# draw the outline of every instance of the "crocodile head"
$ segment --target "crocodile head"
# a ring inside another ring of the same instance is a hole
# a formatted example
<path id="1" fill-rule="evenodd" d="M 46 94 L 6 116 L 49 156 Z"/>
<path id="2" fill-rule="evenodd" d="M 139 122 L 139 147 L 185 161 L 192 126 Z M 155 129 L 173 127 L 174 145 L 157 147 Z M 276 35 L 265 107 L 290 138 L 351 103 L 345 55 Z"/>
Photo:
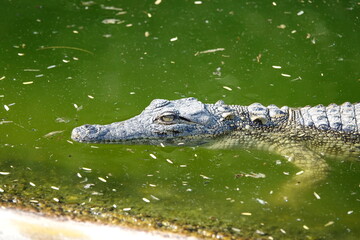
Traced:
<path id="1" fill-rule="evenodd" d="M 140 144 L 147 144 L 156 145 L 160 144 L 169 145 L 178 145 L 193 146 L 207 143 L 216 138 L 226 134 L 234 127 L 234 119 L 235 115 L 231 109 L 221 101 L 214 104 L 204 104 L 194 98 L 185 98 L 171 101 L 160 99 L 153 100 L 147 108 L 140 114 L 130 119 L 121 122 L 117 122 L 106 125 L 84 125 L 73 129 L 71 137 L 74 140 L 79 142 L 96 143 Z"/>

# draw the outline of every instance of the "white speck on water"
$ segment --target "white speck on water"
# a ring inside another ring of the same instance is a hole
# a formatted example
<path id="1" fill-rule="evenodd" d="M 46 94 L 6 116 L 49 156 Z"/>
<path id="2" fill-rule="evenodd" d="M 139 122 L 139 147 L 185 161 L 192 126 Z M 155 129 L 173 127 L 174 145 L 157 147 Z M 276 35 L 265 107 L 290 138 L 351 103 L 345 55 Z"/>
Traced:
<path id="1" fill-rule="evenodd" d="M 272 68 L 277 69 L 281 69 L 283 67 L 274 65 L 273 64 Z"/>
<path id="2" fill-rule="evenodd" d="M 126 211 L 130 211 L 132 209 L 130 208 L 124 208 L 121 210 Z"/>
<path id="3" fill-rule="evenodd" d="M 150 200 L 146 198 L 142 198 L 143 201 L 149 203 L 150 201 Z"/>
<path id="4" fill-rule="evenodd" d="M 51 65 L 47 67 L 47 69 L 51 69 L 56 67 L 56 65 Z"/>
<path id="5" fill-rule="evenodd" d="M 198 5 L 202 4 L 202 1 L 194 1 L 194 4 Z"/>
<path id="6" fill-rule="evenodd" d="M 283 172 L 284 175 L 290 175 L 290 173 L 288 172 Z"/>
<path id="7" fill-rule="evenodd" d="M 179 40 L 178 39 L 178 37 L 174 37 L 169 40 L 172 42 Z"/>
<path id="8" fill-rule="evenodd" d="M 25 85 L 33 84 L 33 81 L 30 81 L 26 82 L 21 83 Z"/>
<path id="9" fill-rule="evenodd" d="M 167 162 L 171 164 L 173 164 L 173 163 L 170 159 L 166 159 Z"/>
<path id="10" fill-rule="evenodd" d="M 272 2 L 273 7 L 274 6 L 277 6 L 276 2 Z"/>
<path id="11" fill-rule="evenodd" d="M 26 54 L 24 53 L 18 53 L 18 56 L 24 56 Z"/>
<path id="12" fill-rule="evenodd" d="M 65 59 L 61 60 L 65 63 L 69 63 L 71 61 L 66 59 Z"/>
<path id="13" fill-rule="evenodd" d="M 58 198 L 54 198 L 52 199 L 56 202 L 59 202 L 59 199 Z"/>
<path id="14" fill-rule="evenodd" d="M 163 1 L 161 0 L 156 0 L 154 4 L 157 5 L 158 5 Z"/>
<path id="15" fill-rule="evenodd" d="M 150 195 L 153 199 L 158 201 L 161 200 L 153 195 Z"/>
<path id="16" fill-rule="evenodd" d="M 277 165 L 281 165 L 282 164 L 281 160 L 276 160 L 275 164 Z"/>
<path id="17" fill-rule="evenodd" d="M 91 172 L 93 170 L 90 168 L 84 167 L 80 168 L 85 171 L 87 171 Z"/>
<path id="18" fill-rule="evenodd" d="M 96 146 L 93 145 L 89 147 L 92 147 L 90 148 L 98 149 L 100 147 Z"/>
<path id="19" fill-rule="evenodd" d="M 291 77 L 291 75 L 283 73 L 281 73 L 282 76 L 287 77 Z"/>
<path id="20" fill-rule="evenodd" d="M 349 215 L 353 213 L 355 211 L 351 210 L 346 213 Z"/>
<path id="21" fill-rule="evenodd" d="M 29 182 L 30 185 L 34 187 L 36 186 L 33 182 Z"/>
<path id="22" fill-rule="evenodd" d="M 61 188 L 54 186 L 52 186 L 50 187 L 54 190 L 59 190 Z"/>
<path id="23" fill-rule="evenodd" d="M 193 190 L 189 188 L 185 190 L 188 192 L 191 192 Z"/>
<path id="24" fill-rule="evenodd" d="M 149 184 L 150 187 L 156 187 L 156 185 L 154 184 Z"/>
<path id="25" fill-rule="evenodd" d="M 149 154 L 151 158 L 156 159 L 158 158 L 153 154 L 151 153 Z"/>
<path id="26" fill-rule="evenodd" d="M 223 86 L 223 88 L 229 91 L 233 91 L 231 90 L 233 89 L 227 86 Z"/>
<path id="27" fill-rule="evenodd" d="M 134 25 L 130 23 L 125 25 L 127 27 L 132 27 Z"/>
<path id="28" fill-rule="evenodd" d="M 284 229 L 280 229 L 280 232 L 284 234 L 286 234 L 286 231 Z"/>
<path id="29" fill-rule="evenodd" d="M 45 75 L 43 74 L 39 74 L 34 76 L 38 78 L 39 77 L 43 77 Z"/>
<path id="30" fill-rule="evenodd" d="M 267 204 L 267 201 L 257 198 L 256 197 L 256 201 L 263 205 Z"/>
<path id="31" fill-rule="evenodd" d="M 330 221 L 323 226 L 326 227 L 327 227 L 334 224 L 334 221 Z"/>
<path id="32" fill-rule="evenodd" d="M 166 146 L 162 143 L 160 143 L 161 148 L 162 147 L 164 147 Z"/>
<path id="33" fill-rule="evenodd" d="M 184 168 L 188 166 L 186 165 L 180 165 L 180 167 Z"/>
<path id="34" fill-rule="evenodd" d="M 9 175 L 11 173 L 9 172 L 0 172 L 0 175 Z"/>
<path id="35" fill-rule="evenodd" d="M 1 193 L 4 192 L 4 191 L 1 187 L 0 190 Z"/>
<path id="36" fill-rule="evenodd" d="M 205 179 L 209 179 L 207 180 L 213 179 L 204 175 L 202 175 L 200 174 L 201 177 Z"/>
<path id="37" fill-rule="evenodd" d="M 251 216 L 253 214 L 249 212 L 242 212 L 241 215 L 247 216 Z"/>
<path id="38" fill-rule="evenodd" d="M 303 225 L 303 227 L 305 230 L 309 230 L 309 227 L 305 225 Z"/>
<path id="39" fill-rule="evenodd" d="M 107 182 L 107 180 L 101 177 L 98 177 L 99 180 L 103 182 Z"/>
<path id="40" fill-rule="evenodd" d="M 298 12 L 297 15 L 300 16 L 304 14 L 304 11 L 302 10 Z"/>
<path id="41" fill-rule="evenodd" d="M 128 94 L 132 95 L 137 94 L 135 92 L 131 92 Z"/>
<path id="42" fill-rule="evenodd" d="M 1 78 L 0 76 L 0 81 L 5 79 L 7 77 L 3 76 Z"/>
<path id="43" fill-rule="evenodd" d="M 78 176 L 76 177 L 82 178 L 82 175 L 79 173 L 75 174 Z"/>
<path id="44" fill-rule="evenodd" d="M 74 103 L 73 105 L 75 109 L 78 109 L 79 108 L 77 104 Z"/>
<path id="45" fill-rule="evenodd" d="M 4 105 L 4 109 L 7 111 L 11 110 L 10 109 L 7 105 Z"/>
<path id="46" fill-rule="evenodd" d="M 302 171 L 297 172 L 296 175 L 300 175 L 304 173 L 303 169 Z"/>
<path id="47" fill-rule="evenodd" d="M 317 199 L 321 199 L 320 195 L 318 193 L 314 192 L 313 193 L 316 198 Z"/>
<path id="48" fill-rule="evenodd" d="M 88 98 L 93 99 L 95 98 L 91 95 L 88 95 Z"/>
<path id="49" fill-rule="evenodd" d="M 231 229 L 236 232 L 240 232 L 241 230 L 237 228 L 232 227 Z"/>

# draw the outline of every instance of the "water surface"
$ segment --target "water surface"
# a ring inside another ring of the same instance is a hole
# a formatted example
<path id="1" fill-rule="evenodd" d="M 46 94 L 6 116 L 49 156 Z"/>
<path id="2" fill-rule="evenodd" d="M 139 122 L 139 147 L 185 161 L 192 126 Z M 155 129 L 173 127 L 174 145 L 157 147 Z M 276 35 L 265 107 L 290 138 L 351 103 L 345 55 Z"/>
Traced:
<path id="1" fill-rule="evenodd" d="M 35 210 L 51 215 L 69 216 L 78 219 L 157 228 L 201 236 L 252 237 L 291 239 L 355 239 L 359 234 L 359 162 L 327 159 L 332 171 L 324 181 L 310 189 L 301 189 L 292 196 L 282 196 L 281 187 L 299 170 L 279 156 L 267 152 L 251 150 L 211 150 L 199 148 L 177 148 L 153 146 L 93 145 L 74 143 L 69 139 L 72 128 L 87 123 L 104 124 L 129 118 L 139 113 L 155 98 L 176 99 L 183 97 L 195 97 L 209 104 L 221 99 L 230 104 L 250 104 L 254 102 L 269 104 L 296 106 L 350 102 L 358 101 L 360 86 L 359 76 L 360 66 L 359 5 L 356 1 L 331 2 L 323 1 L 314 3 L 298 1 L 267 2 L 261 1 L 155 1 L 47 1 L 4 1 L 0 4 L 4 20 L 0 24 L 4 36 L 1 41 L 0 100 L 0 197 L 2 205 Z"/>

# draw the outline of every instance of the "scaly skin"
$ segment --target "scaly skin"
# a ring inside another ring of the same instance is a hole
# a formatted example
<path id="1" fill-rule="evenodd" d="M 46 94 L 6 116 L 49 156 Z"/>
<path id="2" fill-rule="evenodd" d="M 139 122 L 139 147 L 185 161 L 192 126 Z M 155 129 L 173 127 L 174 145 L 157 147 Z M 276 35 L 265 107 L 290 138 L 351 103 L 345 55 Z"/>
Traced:
<path id="1" fill-rule="evenodd" d="M 255 148 L 269 150 L 285 157 L 303 170 L 302 174 L 296 176 L 290 185 L 301 183 L 305 185 L 318 181 L 325 176 L 328 167 L 322 156 L 338 157 L 344 159 L 355 159 L 360 160 L 360 103 L 355 104 L 345 103 L 339 106 L 334 104 L 325 107 L 321 105 L 313 107 L 294 108 L 284 107 L 279 108 L 274 105 L 266 107 L 256 103 L 249 106 L 227 105 L 220 101 L 215 104 L 204 104 L 193 97 L 171 101 L 158 99 L 152 101 L 150 105 L 140 114 L 128 120 L 105 125 L 85 125 L 75 128 L 72 132 L 72 139 L 79 142 L 92 143 L 102 143 L 135 144 L 195 146 L 200 145 L 211 148 L 223 149 L 230 148 Z"/>

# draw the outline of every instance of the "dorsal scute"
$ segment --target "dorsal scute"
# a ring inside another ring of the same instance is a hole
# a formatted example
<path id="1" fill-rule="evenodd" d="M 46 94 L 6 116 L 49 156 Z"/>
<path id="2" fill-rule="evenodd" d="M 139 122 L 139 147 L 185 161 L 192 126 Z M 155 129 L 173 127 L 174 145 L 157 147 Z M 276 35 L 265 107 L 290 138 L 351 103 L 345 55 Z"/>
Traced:
<path id="1" fill-rule="evenodd" d="M 325 107 L 321 104 L 318 105 L 310 108 L 309 107 L 308 111 L 314 124 L 316 128 L 323 130 L 327 130 L 331 128 L 330 127 L 326 111 L 326 107 Z"/>
<path id="2" fill-rule="evenodd" d="M 254 103 L 248 106 L 249 117 L 250 115 L 250 120 L 255 123 L 260 123 L 263 125 L 268 125 L 272 122 L 271 121 L 269 114 L 269 109 L 266 107 L 259 103 Z"/>
<path id="3" fill-rule="evenodd" d="M 357 132 L 358 130 L 357 121 L 355 113 L 355 106 L 352 104 L 348 102 L 346 102 L 340 106 L 341 119 L 342 125 L 342 130 L 346 132 Z"/>
<path id="4" fill-rule="evenodd" d="M 267 107 L 269 111 L 269 115 L 272 122 L 276 123 L 285 120 L 288 116 L 288 108 L 280 108 L 273 104 L 272 104 Z"/>

